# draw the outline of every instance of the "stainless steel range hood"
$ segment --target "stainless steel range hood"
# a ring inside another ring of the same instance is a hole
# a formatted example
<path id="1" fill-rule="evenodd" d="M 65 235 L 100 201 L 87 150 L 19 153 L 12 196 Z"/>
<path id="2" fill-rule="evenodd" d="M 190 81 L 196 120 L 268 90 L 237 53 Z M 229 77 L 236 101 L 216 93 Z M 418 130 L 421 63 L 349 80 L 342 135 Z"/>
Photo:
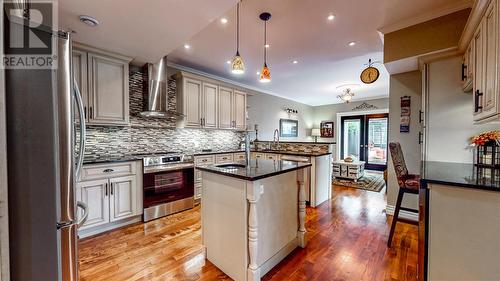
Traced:
<path id="1" fill-rule="evenodd" d="M 168 109 L 168 87 L 167 64 L 167 57 L 165 56 L 158 62 L 154 64 L 149 63 L 144 66 L 145 69 L 147 66 L 148 79 L 147 94 L 144 98 L 144 110 L 140 114 L 141 116 L 146 117 L 165 118 L 170 117 L 179 117 L 184 115 Z"/>

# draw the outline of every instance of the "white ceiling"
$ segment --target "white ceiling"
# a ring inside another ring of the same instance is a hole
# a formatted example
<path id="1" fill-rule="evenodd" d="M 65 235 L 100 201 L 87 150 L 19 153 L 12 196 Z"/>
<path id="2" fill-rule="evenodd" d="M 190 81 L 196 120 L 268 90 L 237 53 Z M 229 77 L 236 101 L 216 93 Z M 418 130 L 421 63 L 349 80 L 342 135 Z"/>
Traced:
<path id="1" fill-rule="evenodd" d="M 389 31 L 445 14 L 470 5 L 471 0 L 420 0 L 416 1 L 398 0 L 317 0 L 313 1 L 293 0 L 243 0 L 241 10 L 240 52 L 246 62 L 247 72 L 241 76 L 231 75 L 227 62 L 235 54 L 235 17 L 237 0 L 150 0 L 146 1 L 128 0 L 114 1 L 92 0 L 59 1 L 59 21 L 61 27 L 76 30 L 75 41 L 132 56 L 135 63 L 153 62 L 168 53 L 169 61 L 233 80 L 263 92 L 280 96 L 311 105 L 339 103 L 337 85 L 355 83 L 361 86 L 355 90 L 354 100 L 370 99 L 389 96 L 389 75 L 382 64 L 374 65 L 382 71 L 379 80 L 371 85 L 365 85 L 359 81 L 359 75 L 369 58 L 376 61 L 383 61 L 383 44 L 378 30 Z M 268 64 L 271 70 L 272 83 L 260 84 L 256 72 L 260 70 L 263 60 L 263 24 L 257 17 L 264 10 L 273 14 L 268 26 Z M 83 25 L 77 18 L 82 14 L 96 17 L 102 24 L 95 28 Z M 331 22 L 325 18 L 332 12 L 336 18 Z M 228 18 L 229 23 L 225 25 L 218 20 L 222 17 Z M 354 47 L 346 46 L 349 41 L 357 41 Z M 182 46 L 187 42 L 192 47 L 187 50 Z M 298 60 L 299 64 L 292 64 L 292 60 Z"/>
<path id="2" fill-rule="evenodd" d="M 236 4 L 238 0 L 219 0 L 215 1 L 199 0 L 114 0 L 66 0 L 58 1 L 59 15 L 59 26 L 63 29 L 70 29 L 78 32 L 73 36 L 76 41 L 107 50 L 116 52 L 133 57 L 136 63 L 155 62 L 176 48 L 204 28 L 211 22 Z M 79 15 L 87 15 L 96 18 L 101 24 L 96 27 L 91 27 L 79 22 Z"/>

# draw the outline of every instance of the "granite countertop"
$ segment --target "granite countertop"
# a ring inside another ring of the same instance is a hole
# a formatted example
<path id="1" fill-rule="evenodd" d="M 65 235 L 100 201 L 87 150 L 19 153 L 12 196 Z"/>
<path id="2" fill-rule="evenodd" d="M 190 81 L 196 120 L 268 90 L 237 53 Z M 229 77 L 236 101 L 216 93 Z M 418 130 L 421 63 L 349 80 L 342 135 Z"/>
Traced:
<path id="1" fill-rule="evenodd" d="M 122 162 L 142 160 L 144 156 L 143 154 L 137 155 L 131 154 L 133 155 L 107 155 L 95 157 L 84 157 L 84 164 L 96 164 L 105 163 Z M 285 154 L 290 155 L 302 156 L 313 157 L 317 157 L 332 154 L 329 152 L 298 152 L 286 151 L 264 150 L 251 150 L 252 152 L 267 153 Z M 209 155 L 221 154 L 232 153 L 243 153 L 246 151 L 239 149 L 232 150 L 212 151 L 198 151 L 185 153 L 188 155 L 198 156 Z"/>
<path id="2" fill-rule="evenodd" d="M 310 156 L 317 157 L 331 154 L 331 152 L 297 152 L 289 151 L 267 150 L 258 150 L 252 149 L 251 152 L 264 153 L 286 154 L 287 155 L 306 156 Z M 244 153 L 245 151 L 246 150 L 237 149 L 236 150 L 214 151 L 201 151 L 193 153 L 194 156 L 211 155 L 219 154 L 232 153 Z"/>
<path id="3" fill-rule="evenodd" d="M 426 187 L 428 183 L 433 183 L 461 187 L 496 191 L 500 191 L 500 169 L 496 169 L 478 168 L 472 164 L 466 163 L 434 162 L 432 161 L 422 162 L 422 168 L 421 175 L 422 187 Z"/>
<path id="4" fill-rule="evenodd" d="M 241 179 L 249 181 L 253 181 L 281 174 L 311 166 L 311 164 L 291 161 L 259 159 L 250 160 L 250 167 L 229 168 L 217 167 L 217 165 L 211 165 L 196 168 L 203 171 Z M 245 165 L 243 162 L 236 162 L 236 163 Z"/>

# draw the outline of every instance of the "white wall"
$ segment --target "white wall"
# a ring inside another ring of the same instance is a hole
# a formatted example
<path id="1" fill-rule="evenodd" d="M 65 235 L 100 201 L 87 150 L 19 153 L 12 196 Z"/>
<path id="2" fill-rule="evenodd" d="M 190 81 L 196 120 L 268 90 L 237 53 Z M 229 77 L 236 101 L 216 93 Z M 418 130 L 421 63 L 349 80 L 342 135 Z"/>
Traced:
<path id="1" fill-rule="evenodd" d="M 428 115 L 428 124 L 426 160 L 431 161 L 470 163 L 473 161 L 473 151 L 467 148 L 469 138 L 476 134 L 489 130 L 498 129 L 500 125 L 496 124 L 484 125 L 473 125 L 473 97 L 471 93 L 463 93 L 461 86 L 461 57 L 452 58 L 435 62 L 429 65 L 429 75 L 428 86 L 429 90 Z"/>
<path id="2" fill-rule="evenodd" d="M 313 125 L 313 119 L 314 115 L 312 106 L 307 105 L 268 94 L 262 94 L 256 93 L 257 94 L 248 97 L 247 101 L 249 118 L 248 123 L 253 131 L 254 124 L 259 124 L 259 140 L 263 140 L 265 141 L 273 139 L 273 133 L 275 129 L 279 129 L 279 119 L 291 119 L 298 120 L 298 138 L 279 138 L 283 140 L 294 141 L 310 141 L 314 140 L 310 136 L 310 132 Z M 298 110 L 298 114 L 292 114 L 290 117 L 284 110 L 286 107 Z"/>
<path id="3" fill-rule="evenodd" d="M 418 134 L 421 128 L 419 121 L 419 111 L 421 108 L 422 92 L 421 79 L 422 79 L 420 71 L 414 71 L 400 74 L 391 75 L 390 84 L 389 119 L 389 142 L 397 142 L 401 143 L 402 149 L 407 167 L 410 174 L 420 174 L 421 148 L 418 142 Z M 391 157 L 389 157 L 388 165 L 387 198 L 387 204 L 394 207 L 396 201 L 399 189 Z M 401 111 L 400 98 L 406 95 L 411 97 L 410 133 L 400 133 L 400 117 Z M 418 205 L 418 197 L 412 194 L 405 194 L 404 200 L 402 205 L 409 208 L 417 209 Z"/>

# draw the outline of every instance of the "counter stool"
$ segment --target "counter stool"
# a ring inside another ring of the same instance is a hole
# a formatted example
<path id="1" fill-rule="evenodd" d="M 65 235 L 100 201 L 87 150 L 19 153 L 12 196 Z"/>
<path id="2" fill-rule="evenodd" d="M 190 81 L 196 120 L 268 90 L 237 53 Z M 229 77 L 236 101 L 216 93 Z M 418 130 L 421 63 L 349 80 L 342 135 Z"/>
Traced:
<path id="1" fill-rule="evenodd" d="M 411 212 L 418 213 L 418 210 L 411 209 L 409 208 L 401 207 L 402 200 L 405 193 L 418 194 L 420 186 L 420 175 L 415 175 L 409 174 L 405 162 L 400 143 L 394 142 L 389 143 L 389 147 L 392 159 L 399 186 L 399 190 L 396 204 L 387 245 L 389 247 L 391 247 L 392 240 L 394 233 L 396 225 L 398 221 L 406 223 L 415 224 L 419 223 L 399 218 L 399 211 L 403 210 Z"/>

